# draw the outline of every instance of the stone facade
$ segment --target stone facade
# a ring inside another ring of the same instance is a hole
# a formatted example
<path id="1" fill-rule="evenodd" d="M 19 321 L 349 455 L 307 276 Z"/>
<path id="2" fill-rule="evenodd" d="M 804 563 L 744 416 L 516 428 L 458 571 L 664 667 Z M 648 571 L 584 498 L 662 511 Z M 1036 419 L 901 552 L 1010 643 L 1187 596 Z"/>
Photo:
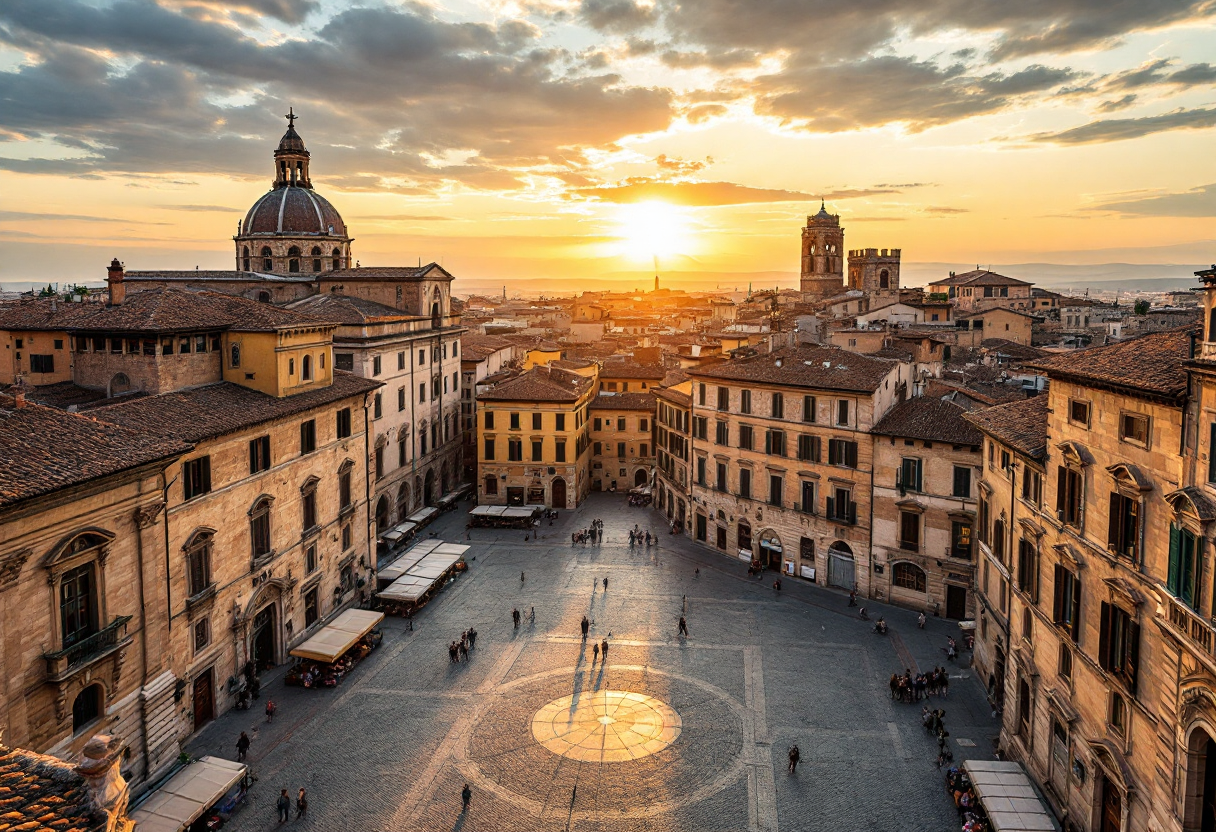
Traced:
<path id="1" fill-rule="evenodd" d="M 651 485 L 655 462 L 654 430 L 655 426 L 655 400 L 653 394 L 627 393 L 614 395 L 602 393 L 592 400 L 590 407 L 592 452 L 590 476 L 592 491 L 609 490 L 627 491 L 632 488 Z"/>
<path id="2" fill-rule="evenodd" d="M 690 469 L 691 431 L 691 405 L 692 381 L 685 381 L 671 387 L 658 389 L 655 394 L 657 402 L 655 422 L 656 471 L 655 507 L 663 512 L 676 530 L 686 533 L 691 531 L 692 480 Z"/>
<path id="3" fill-rule="evenodd" d="M 900 249 L 884 249 L 869 248 L 848 251 L 848 288 L 860 290 L 868 293 L 893 292 L 897 298 L 900 285 Z"/>
<path id="4" fill-rule="evenodd" d="M 844 290 L 844 228 L 840 227 L 839 216 L 828 214 L 822 205 L 818 213 L 807 218 L 807 224 L 801 231 L 801 270 L 800 287 L 805 301 L 812 302 L 834 297 Z"/>

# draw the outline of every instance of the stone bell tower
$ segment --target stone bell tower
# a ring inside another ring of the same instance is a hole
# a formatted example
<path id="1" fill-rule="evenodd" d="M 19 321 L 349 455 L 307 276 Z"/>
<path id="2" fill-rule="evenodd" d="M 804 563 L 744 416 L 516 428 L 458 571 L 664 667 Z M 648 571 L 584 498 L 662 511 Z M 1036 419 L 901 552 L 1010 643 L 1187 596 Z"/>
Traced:
<path id="1" fill-rule="evenodd" d="M 1202 306 L 1204 314 L 1201 345 L 1195 357 L 1209 361 L 1216 360 L 1216 263 L 1211 268 L 1194 272 L 1202 284 Z"/>
<path id="2" fill-rule="evenodd" d="M 841 294 L 844 290 L 844 230 L 839 223 L 839 216 L 829 214 L 821 200 L 821 210 L 816 214 L 808 217 L 806 226 L 802 229 L 801 274 L 800 286 L 804 302 L 814 302 Z"/>

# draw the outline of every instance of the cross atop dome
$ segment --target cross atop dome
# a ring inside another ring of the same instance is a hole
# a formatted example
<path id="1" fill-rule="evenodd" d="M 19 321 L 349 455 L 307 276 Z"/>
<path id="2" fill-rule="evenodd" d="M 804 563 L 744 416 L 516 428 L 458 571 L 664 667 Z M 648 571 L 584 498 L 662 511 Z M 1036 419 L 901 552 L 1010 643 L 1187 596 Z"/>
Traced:
<path id="1" fill-rule="evenodd" d="M 284 116 L 288 121 L 289 125 L 275 152 L 276 172 L 275 188 L 295 186 L 306 188 L 312 188 L 308 172 L 310 155 L 302 139 L 294 128 L 294 121 L 299 118 L 294 113 L 294 108 L 289 106 L 289 113 Z"/>
<path id="2" fill-rule="evenodd" d="M 294 120 L 298 118 L 295 114 L 294 116 L 293 107 L 289 107 L 289 114 L 283 117 L 288 118 L 289 124 L 289 129 L 294 129 Z"/>

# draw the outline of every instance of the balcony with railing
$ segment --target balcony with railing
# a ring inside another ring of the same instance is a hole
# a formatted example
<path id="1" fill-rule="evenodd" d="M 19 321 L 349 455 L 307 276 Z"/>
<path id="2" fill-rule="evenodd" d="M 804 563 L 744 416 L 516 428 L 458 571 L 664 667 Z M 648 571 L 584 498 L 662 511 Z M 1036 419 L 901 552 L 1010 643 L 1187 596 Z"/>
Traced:
<path id="1" fill-rule="evenodd" d="M 75 673 L 113 653 L 130 642 L 132 638 L 127 635 L 127 626 L 133 616 L 121 616 L 116 618 L 108 625 L 97 632 L 61 650 L 44 654 L 47 665 L 47 681 L 54 683 L 62 681 Z"/>
<path id="2" fill-rule="evenodd" d="M 1213 632 L 1212 623 L 1206 620 L 1192 610 L 1181 601 L 1175 598 L 1170 598 L 1168 602 L 1168 620 L 1173 629 L 1183 635 L 1196 650 L 1200 654 L 1211 660 L 1216 659 L 1216 655 L 1213 651 Z"/>

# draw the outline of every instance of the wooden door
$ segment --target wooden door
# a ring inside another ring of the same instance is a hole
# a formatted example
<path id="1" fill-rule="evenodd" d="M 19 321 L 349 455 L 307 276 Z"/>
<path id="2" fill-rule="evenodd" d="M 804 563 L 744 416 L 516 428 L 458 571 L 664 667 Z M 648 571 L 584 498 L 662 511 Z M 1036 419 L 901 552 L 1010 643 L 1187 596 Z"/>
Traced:
<path id="1" fill-rule="evenodd" d="M 194 731 L 198 730 L 214 718 L 214 692 L 213 671 L 209 668 L 194 679 L 193 688 Z"/>
<path id="2" fill-rule="evenodd" d="M 1118 790 L 1108 778 L 1103 779 L 1103 794 L 1101 824 L 1100 832 L 1122 832 L 1122 825 L 1121 796 Z"/>
<path id="3" fill-rule="evenodd" d="M 946 585 L 946 617 L 952 619 L 964 619 L 966 616 L 966 588 L 954 585 Z"/>

